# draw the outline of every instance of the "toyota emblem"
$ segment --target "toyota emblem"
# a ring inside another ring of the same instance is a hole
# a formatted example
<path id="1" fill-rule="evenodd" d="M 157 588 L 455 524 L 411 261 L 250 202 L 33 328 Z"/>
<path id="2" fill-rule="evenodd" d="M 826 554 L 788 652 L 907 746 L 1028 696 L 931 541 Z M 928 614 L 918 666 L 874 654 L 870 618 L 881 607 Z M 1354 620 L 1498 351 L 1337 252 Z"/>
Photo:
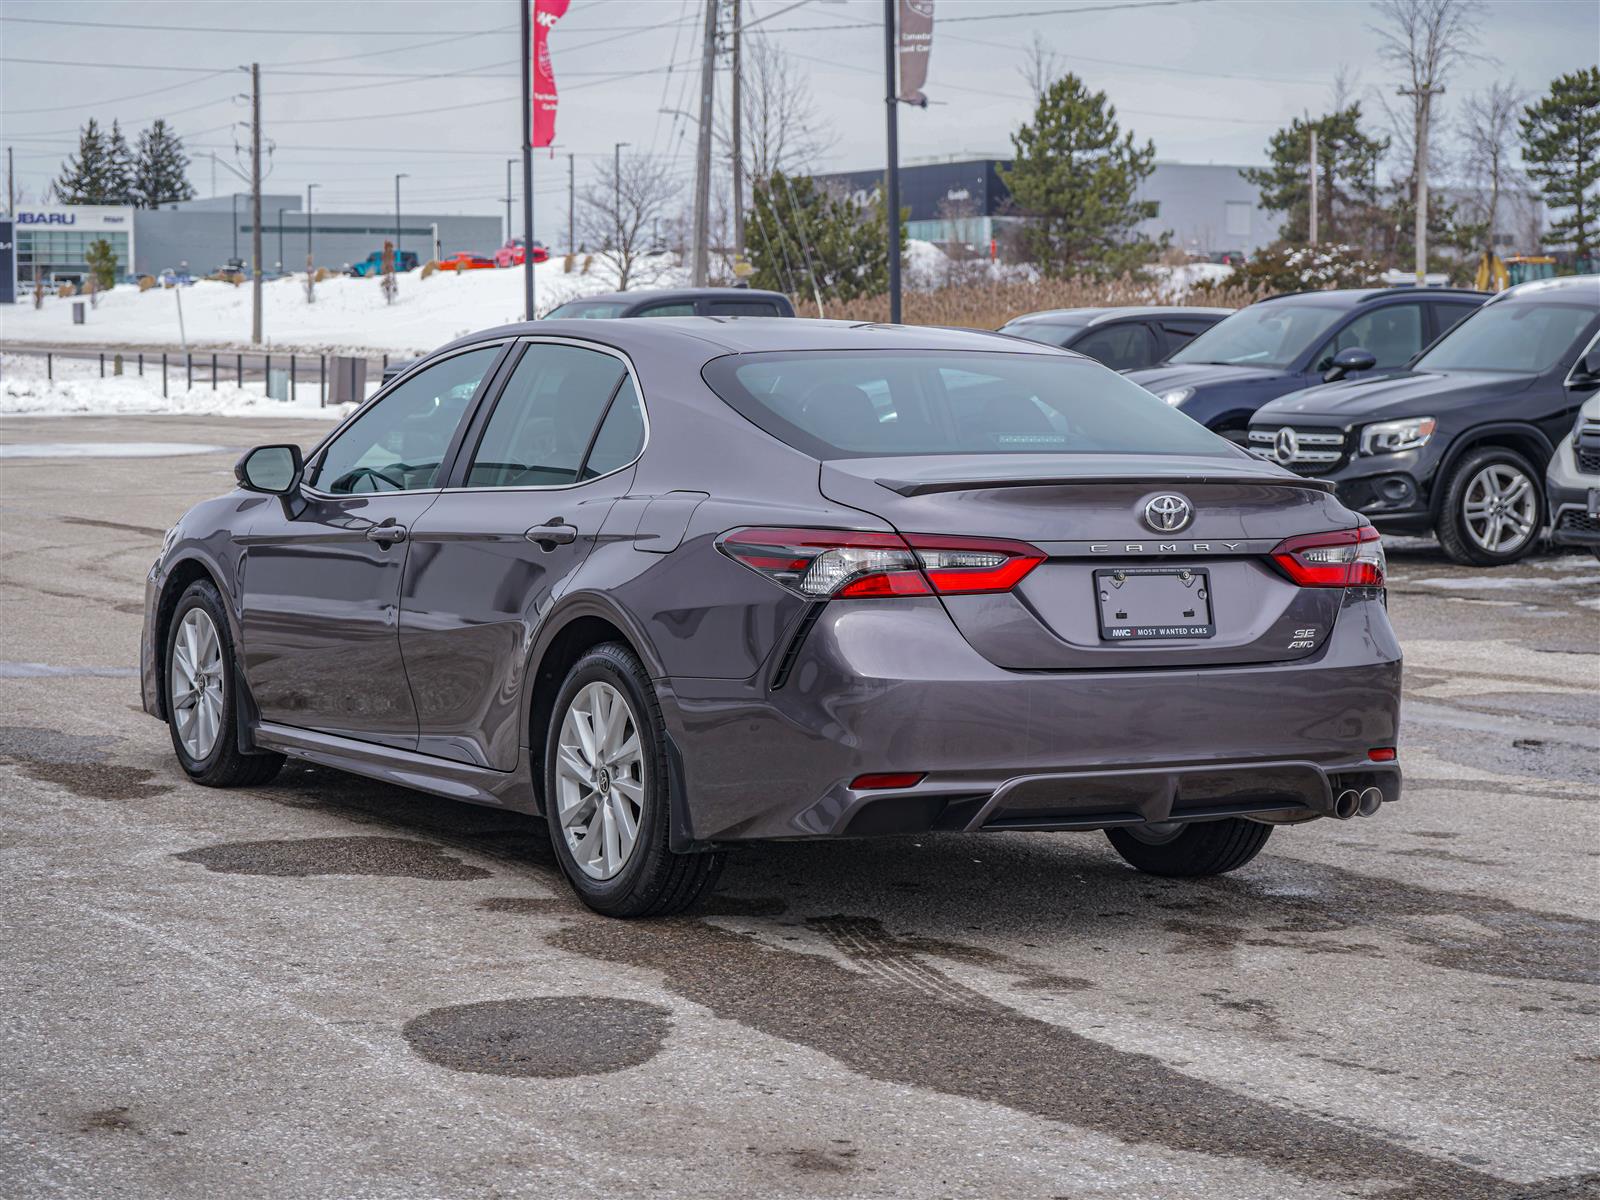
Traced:
<path id="1" fill-rule="evenodd" d="M 1273 456 L 1281 463 L 1290 463 L 1298 456 L 1298 441 L 1294 430 L 1290 427 L 1281 427 L 1273 438 Z"/>
<path id="2" fill-rule="evenodd" d="M 1154 531 L 1160 533 L 1176 533 L 1186 527 L 1193 517 L 1192 506 L 1185 498 L 1172 494 L 1160 494 L 1148 501 L 1144 509 L 1144 521 Z"/>

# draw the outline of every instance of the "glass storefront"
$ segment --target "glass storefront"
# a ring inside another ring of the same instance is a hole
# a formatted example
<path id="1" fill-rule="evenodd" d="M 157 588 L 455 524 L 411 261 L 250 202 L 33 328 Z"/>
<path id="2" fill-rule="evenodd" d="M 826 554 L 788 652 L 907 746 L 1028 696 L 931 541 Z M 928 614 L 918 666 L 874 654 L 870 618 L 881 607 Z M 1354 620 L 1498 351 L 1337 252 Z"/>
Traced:
<path id="1" fill-rule="evenodd" d="M 90 274 L 86 256 L 90 246 L 97 240 L 104 239 L 109 243 L 116 257 L 116 278 L 120 281 L 130 270 L 129 233 L 125 231 L 58 229 L 23 225 L 16 229 L 18 286 L 23 289 L 33 283 L 37 266 L 38 277 L 47 284 L 62 281 L 82 282 Z"/>

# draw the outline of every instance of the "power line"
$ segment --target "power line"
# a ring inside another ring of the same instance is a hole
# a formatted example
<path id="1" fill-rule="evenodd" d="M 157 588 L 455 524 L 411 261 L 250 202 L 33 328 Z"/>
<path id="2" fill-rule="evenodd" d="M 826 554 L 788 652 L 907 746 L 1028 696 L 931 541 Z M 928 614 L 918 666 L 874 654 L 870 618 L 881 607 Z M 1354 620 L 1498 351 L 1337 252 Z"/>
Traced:
<path id="1" fill-rule="evenodd" d="M 402 30 L 365 28 L 361 29 L 253 28 L 222 26 L 156 25 L 145 22 L 135 23 L 109 22 L 0 15 L 0 22 L 99 28 L 121 28 L 156 33 L 185 32 L 228 33 L 254 35 L 325 36 L 421 36 L 441 33 L 438 29 L 422 29 Z M 646 25 L 563 28 L 563 32 L 591 32 L 642 31 L 661 27 L 660 23 Z M 479 36 L 491 33 L 503 33 L 513 30 L 512 25 L 475 31 L 461 36 Z"/>
<path id="2" fill-rule="evenodd" d="M 109 105 L 150 96 L 205 82 L 207 79 L 230 73 L 234 68 L 223 68 L 199 79 L 186 80 L 154 89 L 93 102 L 98 105 Z M 80 101 L 74 104 L 28 109 L 6 109 L 5 118 L 86 108 L 86 103 Z"/>

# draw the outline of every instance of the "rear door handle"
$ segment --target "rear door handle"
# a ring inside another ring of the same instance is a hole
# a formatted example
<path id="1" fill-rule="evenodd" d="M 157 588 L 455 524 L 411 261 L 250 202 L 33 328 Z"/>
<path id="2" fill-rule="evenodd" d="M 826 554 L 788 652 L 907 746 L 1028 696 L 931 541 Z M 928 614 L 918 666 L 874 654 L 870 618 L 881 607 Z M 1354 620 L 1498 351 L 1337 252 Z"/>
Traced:
<path id="1" fill-rule="evenodd" d="M 372 527 L 366 531 L 365 536 L 367 540 L 382 544 L 386 547 L 391 544 L 405 541 L 408 532 L 405 526 L 396 524 L 385 524 Z"/>
<path id="2" fill-rule="evenodd" d="M 559 545 L 572 544 L 577 538 L 578 532 L 577 528 L 564 522 L 561 518 L 555 518 L 545 524 L 532 527 L 525 531 L 524 537 L 530 541 L 540 545 L 542 549 L 550 550 Z"/>

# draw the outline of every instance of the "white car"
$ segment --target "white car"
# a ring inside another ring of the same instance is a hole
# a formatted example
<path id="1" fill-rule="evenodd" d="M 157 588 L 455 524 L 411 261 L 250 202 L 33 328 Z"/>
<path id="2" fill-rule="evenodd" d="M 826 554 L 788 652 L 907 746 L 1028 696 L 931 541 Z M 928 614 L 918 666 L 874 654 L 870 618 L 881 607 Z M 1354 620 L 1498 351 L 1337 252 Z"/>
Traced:
<path id="1" fill-rule="evenodd" d="M 1600 560 L 1600 392 L 1583 404 L 1571 435 L 1559 444 L 1549 464 L 1546 485 L 1551 523 L 1550 539 L 1554 545 L 1587 547 Z"/>

